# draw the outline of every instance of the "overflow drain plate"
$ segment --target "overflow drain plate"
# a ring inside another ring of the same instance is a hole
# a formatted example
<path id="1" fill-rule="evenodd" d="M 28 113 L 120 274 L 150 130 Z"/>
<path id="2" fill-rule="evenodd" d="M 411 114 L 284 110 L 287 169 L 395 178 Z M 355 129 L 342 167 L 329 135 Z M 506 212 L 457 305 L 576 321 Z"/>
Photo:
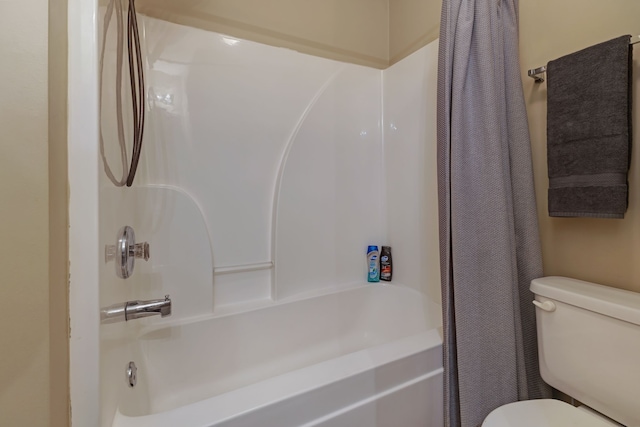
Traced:
<path id="1" fill-rule="evenodd" d="M 127 377 L 129 386 L 133 388 L 137 383 L 137 368 L 134 362 L 130 361 L 127 367 L 126 374 L 127 372 Z"/>

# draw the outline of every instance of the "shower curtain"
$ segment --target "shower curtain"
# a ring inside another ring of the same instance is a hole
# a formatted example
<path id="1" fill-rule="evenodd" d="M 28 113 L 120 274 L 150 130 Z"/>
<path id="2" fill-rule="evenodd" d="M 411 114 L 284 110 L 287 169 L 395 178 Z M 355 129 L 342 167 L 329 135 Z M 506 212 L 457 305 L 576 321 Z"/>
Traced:
<path id="1" fill-rule="evenodd" d="M 438 81 L 438 178 L 440 229 L 441 278 L 443 294 L 445 387 L 445 425 L 453 427 L 477 427 L 491 410 L 509 402 L 550 396 L 550 390 L 539 375 L 533 294 L 529 291 L 530 280 L 542 275 L 541 257 L 533 182 L 529 134 L 520 75 L 518 52 L 518 0 L 444 0 L 441 24 Z"/>

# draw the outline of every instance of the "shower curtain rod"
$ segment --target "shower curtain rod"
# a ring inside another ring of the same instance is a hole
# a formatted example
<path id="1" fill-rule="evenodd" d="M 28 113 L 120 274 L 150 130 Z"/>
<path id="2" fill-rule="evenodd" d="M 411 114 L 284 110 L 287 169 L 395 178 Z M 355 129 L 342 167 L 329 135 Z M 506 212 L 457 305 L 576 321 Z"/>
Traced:
<path id="1" fill-rule="evenodd" d="M 545 81 L 544 73 L 546 72 L 546 66 L 542 66 L 537 68 L 531 69 L 528 70 L 528 76 L 534 79 L 536 84 L 537 83 L 541 83 Z M 640 43 L 640 40 L 637 41 L 631 41 L 630 40 L 629 45 L 633 46 L 634 45 Z"/>

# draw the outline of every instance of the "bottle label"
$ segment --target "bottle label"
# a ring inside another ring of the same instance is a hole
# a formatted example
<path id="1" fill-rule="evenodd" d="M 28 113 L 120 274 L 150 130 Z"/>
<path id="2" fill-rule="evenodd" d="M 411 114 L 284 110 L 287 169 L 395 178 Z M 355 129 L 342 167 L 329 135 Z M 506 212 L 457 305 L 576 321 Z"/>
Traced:
<path id="1" fill-rule="evenodd" d="M 376 278 L 378 273 L 377 270 L 377 258 L 376 256 L 372 256 L 370 257 L 369 268 L 369 277 L 370 279 L 374 279 Z"/>
<path id="2" fill-rule="evenodd" d="M 368 264 L 368 281 L 375 282 L 379 281 L 379 276 L 378 255 L 375 253 L 370 253 L 368 256 L 369 261 Z"/>

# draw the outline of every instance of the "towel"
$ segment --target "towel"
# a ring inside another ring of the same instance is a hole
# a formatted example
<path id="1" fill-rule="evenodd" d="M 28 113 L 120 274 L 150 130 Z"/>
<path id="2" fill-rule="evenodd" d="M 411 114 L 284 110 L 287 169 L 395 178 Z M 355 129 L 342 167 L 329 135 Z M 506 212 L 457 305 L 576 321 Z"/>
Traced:
<path id="1" fill-rule="evenodd" d="M 631 88 L 632 54 L 629 36 L 622 36 L 549 62 L 547 69 L 548 106 L 547 123 L 548 168 L 549 180 L 548 202 L 550 216 L 569 217 L 623 218 L 628 204 L 627 172 L 629 168 L 631 145 Z"/>

